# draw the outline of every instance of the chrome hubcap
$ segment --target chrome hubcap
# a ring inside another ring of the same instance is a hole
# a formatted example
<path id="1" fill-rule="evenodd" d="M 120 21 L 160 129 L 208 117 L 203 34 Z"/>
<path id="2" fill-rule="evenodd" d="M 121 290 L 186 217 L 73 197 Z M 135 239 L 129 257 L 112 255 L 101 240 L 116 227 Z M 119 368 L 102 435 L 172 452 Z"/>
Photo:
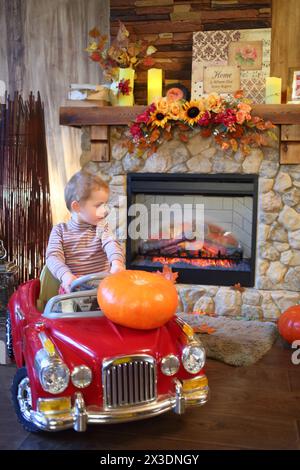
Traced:
<path id="1" fill-rule="evenodd" d="M 32 409 L 32 401 L 30 384 L 29 379 L 28 377 L 25 377 L 20 383 L 18 387 L 18 395 L 17 397 L 20 410 L 24 418 L 28 421 L 30 421 L 30 412 Z"/>

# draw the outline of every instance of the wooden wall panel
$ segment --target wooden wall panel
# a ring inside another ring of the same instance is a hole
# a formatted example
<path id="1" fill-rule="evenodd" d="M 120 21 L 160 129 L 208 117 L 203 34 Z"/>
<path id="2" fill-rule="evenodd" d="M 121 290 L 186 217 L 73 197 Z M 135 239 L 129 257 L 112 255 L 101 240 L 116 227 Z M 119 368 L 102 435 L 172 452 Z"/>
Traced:
<path id="1" fill-rule="evenodd" d="M 284 95 L 287 89 L 288 71 L 288 67 L 300 67 L 300 0 L 290 0 L 286 1 L 278 0 L 272 0 L 272 34 L 271 57 L 271 76 L 277 76 L 282 78 L 282 90 Z"/>
<path id="2" fill-rule="evenodd" d="M 232 0 L 228 2 L 215 2 L 208 0 L 110 0 L 110 26 L 111 36 L 115 38 L 118 28 L 118 20 L 123 21 L 133 37 L 146 39 L 156 46 L 158 50 L 153 56 L 156 60 L 156 66 L 163 69 L 165 74 L 165 84 L 178 80 L 190 89 L 192 61 L 192 42 L 193 32 L 203 30 L 262 28 L 271 27 L 271 0 Z M 147 73 L 139 70 L 135 83 L 135 99 L 137 104 L 145 104 L 147 95 L 146 86 Z"/>

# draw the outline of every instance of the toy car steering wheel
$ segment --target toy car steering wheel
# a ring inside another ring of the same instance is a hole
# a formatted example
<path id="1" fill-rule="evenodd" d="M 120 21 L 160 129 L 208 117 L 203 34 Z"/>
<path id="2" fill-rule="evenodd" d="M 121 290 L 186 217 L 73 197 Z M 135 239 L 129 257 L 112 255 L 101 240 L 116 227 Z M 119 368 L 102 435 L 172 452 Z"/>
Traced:
<path id="1" fill-rule="evenodd" d="M 109 275 L 111 273 L 107 272 L 98 272 L 100 273 L 96 273 L 82 276 L 76 279 L 71 283 L 70 288 L 70 292 L 74 292 L 80 290 L 90 290 L 95 288 L 95 287 L 88 284 L 89 282 L 94 281 L 99 281 L 103 279 Z"/>

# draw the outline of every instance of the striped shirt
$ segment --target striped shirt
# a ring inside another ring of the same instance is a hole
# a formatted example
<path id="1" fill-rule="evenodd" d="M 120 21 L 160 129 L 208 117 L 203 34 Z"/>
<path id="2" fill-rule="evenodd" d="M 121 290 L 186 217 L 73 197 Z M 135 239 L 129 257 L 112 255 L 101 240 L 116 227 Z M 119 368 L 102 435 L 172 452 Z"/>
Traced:
<path id="1" fill-rule="evenodd" d="M 102 271 L 109 271 L 110 267 L 110 263 L 114 260 L 118 260 L 124 263 L 124 255 L 120 243 L 114 237 L 106 222 L 105 227 L 97 231 L 97 227 L 89 224 L 76 221 L 72 219 L 67 223 L 61 223 L 53 227 L 49 239 L 46 255 L 46 265 L 54 276 L 61 281 L 62 277 L 65 273 L 70 272 L 74 275 L 79 276 L 90 274 Z"/>

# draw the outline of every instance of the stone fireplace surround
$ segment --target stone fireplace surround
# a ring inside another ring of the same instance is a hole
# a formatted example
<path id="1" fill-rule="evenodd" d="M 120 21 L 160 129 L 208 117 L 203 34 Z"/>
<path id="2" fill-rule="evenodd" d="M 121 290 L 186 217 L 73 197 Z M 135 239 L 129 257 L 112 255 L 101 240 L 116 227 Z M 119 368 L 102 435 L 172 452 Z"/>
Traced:
<path id="1" fill-rule="evenodd" d="M 250 173 L 259 174 L 257 240 L 255 287 L 245 288 L 243 292 L 230 287 L 183 284 L 177 284 L 180 300 L 178 310 L 187 312 L 196 311 L 214 312 L 218 315 L 223 315 L 265 320 L 276 320 L 285 309 L 300 302 L 300 165 L 280 165 L 279 160 L 279 142 L 271 142 L 269 147 L 252 150 L 250 155 L 245 157 L 239 152 L 229 155 L 220 150 L 212 138 L 203 138 L 196 130 L 186 144 L 182 142 L 175 136 L 173 140 L 162 143 L 156 153 L 149 157 L 143 156 L 138 158 L 128 153 L 122 145 L 122 140 L 127 127 L 121 126 L 110 126 L 110 146 L 111 158 L 109 162 L 92 162 L 90 152 L 90 127 L 82 127 L 82 146 L 81 165 L 89 171 L 99 175 L 109 183 L 111 191 L 111 203 L 117 204 L 119 194 L 126 197 L 126 174 L 130 172 L 177 173 Z"/>

